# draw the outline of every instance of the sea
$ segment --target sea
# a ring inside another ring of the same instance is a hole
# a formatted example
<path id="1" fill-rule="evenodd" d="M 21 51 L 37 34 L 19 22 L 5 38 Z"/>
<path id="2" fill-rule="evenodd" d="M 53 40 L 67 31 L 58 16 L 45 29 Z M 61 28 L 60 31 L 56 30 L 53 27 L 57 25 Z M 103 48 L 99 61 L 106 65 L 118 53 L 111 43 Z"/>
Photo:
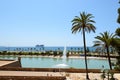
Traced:
<path id="1" fill-rule="evenodd" d="M 67 51 L 84 51 L 84 48 L 79 46 L 66 46 L 64 47 L 65 46 L 45 46 L 41 45 L 43 46 L 39 45 L 41 46 L 27 47 L 12 47 L 0 46 L 0 51 L 63 51 L 64 49 L 66 47 L 66 52 Z M 87 50 L 91 51 L 89 52 L 94 52 L 96 49 L 96 47 L 87 47 Z"/>

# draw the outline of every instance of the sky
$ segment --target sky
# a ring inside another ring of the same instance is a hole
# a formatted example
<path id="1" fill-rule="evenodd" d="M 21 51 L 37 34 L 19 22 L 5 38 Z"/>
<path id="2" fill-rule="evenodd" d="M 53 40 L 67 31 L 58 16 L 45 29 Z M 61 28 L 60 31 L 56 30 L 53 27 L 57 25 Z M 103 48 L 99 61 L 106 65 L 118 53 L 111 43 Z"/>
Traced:
<path id="1" fill-rule="evenodd" d="M 103 32 L 108 31 L 111 33 L 114 33 L 117 27 L 118 28 L 120 25 L 116 22 L 118 15 L 117 10 L 120 6 L 118 3 L 119 0 L 0 0 L 0 46 L 34 46 L 37 44 L 43 44 L 46 46 L 83 46 L 83 41 L 82 34 L 80 33 L 72 34 L 71 30 L 72 26 L 72 22 L 71 24 L 72 18 L 73 20 L 75 16 L 79 16 L 80 13 L 84 11 L 93 15 L 94 16 L 93 20 L 97 23 L 93 24 L 96 26 L 96 33 L 91 32 L 90 34 L 86 33 L 86 42 L 87 46 L 93 46 L 93 41 L 95 41 L 94 37 L 98 35 Z"/>

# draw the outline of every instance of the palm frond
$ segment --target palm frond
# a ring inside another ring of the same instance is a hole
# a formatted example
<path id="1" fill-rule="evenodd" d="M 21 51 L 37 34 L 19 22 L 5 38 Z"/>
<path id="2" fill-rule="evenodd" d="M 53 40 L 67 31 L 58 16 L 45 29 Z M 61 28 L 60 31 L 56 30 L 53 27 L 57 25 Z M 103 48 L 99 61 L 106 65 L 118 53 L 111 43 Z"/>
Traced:
<path id="1" fill-rule="evenodd" d="M 72 33 L 81 32 L 84 28 L 85 32 L 91 33 L 89 32 L 92 32 L 90 31 L 95 32 L 96 28 L 95 27 L 92 23 L 95 23 L 95 21 L 90 18 L 94 18 L 95 17 L 91 15 L 93 14 L 88 14 L 84 12 L 83 12 L 79 14 L 81 15 L 79 16 L 75 16 L 75 18 L 71 21 L 72 23 L 72 30 L 71 28 L 72 32 Z"/>

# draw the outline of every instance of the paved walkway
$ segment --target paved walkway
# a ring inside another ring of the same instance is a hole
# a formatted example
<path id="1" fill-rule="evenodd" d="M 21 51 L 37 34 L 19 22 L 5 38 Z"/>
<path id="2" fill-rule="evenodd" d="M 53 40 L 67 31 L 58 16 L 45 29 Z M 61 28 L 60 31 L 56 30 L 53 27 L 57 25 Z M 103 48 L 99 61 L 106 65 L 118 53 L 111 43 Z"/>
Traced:
<path id="1" fill-rule="evenodd" d="M 40 72 L 26 71 L 0 71 L 0 76 L 63 76 L 59 73 L 53 72 Z"/>
<path id="2" fill-rule="evenodd" d="M 26 71 L 0 71 L 0 76 L 66 76 L 67 74 L 67 80 L 85 80 L 85 78 L 86 74 L 84 73 L 71 73 L 57 72 L 40 72 Z M 89 73 L 89 76 L 91 80 L 96 80 L 94 79 L 100 80 L 104 80 L 102 79 L 101 79 L 100 75 L 101 77 L 101 73 Z M 120 73 L 117 73 L 113 76 L 116 78 L 118 79 L 116 80 L 120 80 Z M 108 78 L 104 79 L 107 80 L 107 79 Z"/>

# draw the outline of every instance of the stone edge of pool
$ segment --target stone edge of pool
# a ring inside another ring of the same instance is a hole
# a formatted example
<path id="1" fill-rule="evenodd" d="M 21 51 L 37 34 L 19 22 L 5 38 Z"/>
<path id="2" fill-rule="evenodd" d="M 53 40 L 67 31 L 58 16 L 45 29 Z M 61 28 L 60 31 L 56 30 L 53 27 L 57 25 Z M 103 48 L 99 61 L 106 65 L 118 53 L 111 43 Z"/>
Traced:
<path id="1" fill-rule="evenodd" d="M 0 61 L 9 61 L 7 62 L 12 61 L 14 61 L 1 66 L 0 67 L 21 67 L 21 63 L 19 61 L 11 60 L 6 60 L 8 59 L 4 60 L 0 59 Z"/>
<path id="2" fill-rule="evenodd" d="M 48 77 L 44 76 L 0 76 L 0 80 L 66 80 L 66 77 L 62 76 L 46 76 Z"/>

